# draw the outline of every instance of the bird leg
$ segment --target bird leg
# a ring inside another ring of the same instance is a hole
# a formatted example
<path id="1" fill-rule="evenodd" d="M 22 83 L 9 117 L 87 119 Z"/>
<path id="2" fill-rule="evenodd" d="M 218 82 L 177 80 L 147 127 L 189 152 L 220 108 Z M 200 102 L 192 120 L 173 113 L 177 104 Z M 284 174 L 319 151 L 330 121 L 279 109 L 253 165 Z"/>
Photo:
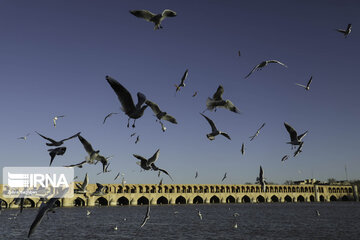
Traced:
<path id="1" fill-rule="evenodd" d="M 127 126 L 129 129 L 129 124 L 130 118 L 128 118 L 128 122 Z"/>
<path id="2" fill-rule="evenodd" d="M 135 128 L 135 123 L 136 119 L 134 119 L 134 124 L 133 122 L 132 128 Z"/>

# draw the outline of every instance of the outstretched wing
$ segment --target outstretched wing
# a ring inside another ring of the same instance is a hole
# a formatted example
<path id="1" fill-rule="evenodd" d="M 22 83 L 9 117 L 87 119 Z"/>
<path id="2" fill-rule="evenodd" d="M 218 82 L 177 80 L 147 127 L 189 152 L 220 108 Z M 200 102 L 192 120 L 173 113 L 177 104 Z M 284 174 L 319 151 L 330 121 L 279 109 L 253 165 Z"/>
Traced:
<path id="1" fill-rule="evenodd" d="M 217 129 L 213 121 L 206 116 L 201 113 L 200 113 L 208 122 L 210 125 L 213 132 L 217 131 Z"/>
<path id="2" fill-rule="evenodd" d="M 220 86 L 218 87 L 216 92 L 215 92 L 213 96 L 213 100 L 220 101 L 218 100 L 222 100 L 222 95 L 224 92 L 223 86 L 222 85 L 218 85 Z"/>
<path id="3" fill-rule="evenodd" d="M 126 113 L 124 114 L 129 114 L 129 113 L 134 111 L 135 110 L 135 106 L 132 98 L 131 95 L 128 90 L 124 87 L 117 81 L 109 76 L 106 76 L 106 79 L 116 94 L 122 106 L 123 110 Z"/>
<path id="4" fill-rule="evenodd" d="M 306 132 L 305 132 L 297 137 L 299 142 L 300 141 L 301 141 L 303 137 L 305 137 L 308 132 L 307 130 Z"/>
<path id="5" fill-rule="evenodd" d="M 75 164 L 64 166 L 65 167 L 77 167 L 82 168 L 82 165 L 86 163 L 86 159 L 85 161 Z"/>
<path id="6" fill-rule="evenodd" d="M 83 145 L 87 153 L 90 154 L 94 152 L 94 151 L 90 143 L 84 138 L 80 135 L 76 135 L 78 136 L 78 138 Z"/>
<path id="7" fill-rule="evenodd" d="M 177 122 L 175 118 L 172 116 L 167 114 L 161 119 L 163 119 L 170 122 L 174 124 L 177 124 Z"/>
<path id="8" fill-rule="evenodd" d="M 306 86 L 301 84 L 295 83 L 295 84 L 304 88 L 306 88 Z"/>
<path id="9" fill-rule="evenodd" d="M 155 14 L 147 10 L 131 10 L 130 13 L 137 17 L 145 19 L 146 21 L 150 21 L 155 15 Z"/>
<path id="10" fill-rule="evenodd" d="M 249 77 L 259 66 L 261 64 L 259 64 L 255 66 L 250 73 L 246 76 L 245 75 L 245 79 Z"/>
<path id="11" fill-rule="evenodd" d="M 290 125 L 285 122 L 284 123 L 284 124 L 286 128 L 286 129 L 290 135 L 291 142 L 292 141 L 296 141 L 297 137 L 297 133 Z"/>
<path id="12" fill-rule="evenodd" d="M 169 9 L 165 9 L 162 13 L 162 16 L 165 17 L 173 17 L 177 16 L 175 11 Z"/>
<path id="13" fill-rule="evenodd" d="M 139 92 L 137 94 L 138 99 L 138 103 L 136 104 L 136 108 L 139 108 L 137 109 L 141 108 L 142 104 L 144 104 L 145 100 L 146 102 L 146 97 L 143 93 Z"/>
<path id="14" fill-rule="evenodd" d="M 307 84 L 307 87 L 309 87 L 312 81 L 312 77 L 313 79 L 312 75 L 311 77 Z"/>
<path id="15" fill-rule="evenodd" d="M 51 142 L 52 143 L 58 143 L 56 141 L 50 138 L 46 137 L 45 136 L 41 134 L 36 131 L 35 131 L 38 135 L 47 140 Z"/>
<path id="16" fill-rule="evenodd" d="M 66 138 L 60 141 L 64 141 L 69 140 L 78 136 L 78 134 L 79 136 L 81 132 L 78 132 L 78 133 L 68 138 Z"/>
<path id="17" fill-rule="evenodd" d="M 228 139 L 231 140 L 230 136 L 226 133 L 224 132 L 219 133 Z"/>
<path id="18" fill-rule="evenodd" d="M 264 127 L 266 123 L 263 123 L 259 129 L 257 130 L 259 131 Z"/>
<path id="19" fill-rule="evenodd" d="M 151 108 L 155 115 L 159 114 L 160 112 L 161 114 L 161 111 L 158 105 L 153 102 L 149 100 L 146 100 L 145 103 L 147 105 Z"/>
<path id="20" fill-rule="evenodd" d="M 275 60 L 269 60 L 266 62 L 271 63 L 276 63 L 281 65 L 287 68 L 287 64 L 286 66 L 285 64 L 280 62 L 281 61 Z"/>
<path id="21" fill-rule="evenodd" d="M 235 113 L 240 113 L 240 111 L 230 100 L 226 100 L 226 104 L 224 106 L 225 108 Z"/>
<path id="22" fill-rule="evenodd" d="M 344 34 L 346 33 L 346 30 L 340 29 L 334 29 L 337 31 Z"/>
<path id="23" fill-rule="evenodd" d="M 183 75 L 181 81 L 180 85 L 184 85 L 184 81 L 185 81 L 188 75 L 188 70 L 187 68 Z"/>
<path id="24" fill-rule="evenodd" d="M 160 150 L 159 148 L 154 154 L 152 157 L 147 160 L 147 164 L 150 166 L 152 164 L 158 159 Z"/>
<path id="25" fill-rule="evenodd" d="M 112 112 L 107 115 L 105 117 L 103 121 L 103 124 L 105 124 L 106 119 L 114 114 L 118 114 L 119 113 Z"/>

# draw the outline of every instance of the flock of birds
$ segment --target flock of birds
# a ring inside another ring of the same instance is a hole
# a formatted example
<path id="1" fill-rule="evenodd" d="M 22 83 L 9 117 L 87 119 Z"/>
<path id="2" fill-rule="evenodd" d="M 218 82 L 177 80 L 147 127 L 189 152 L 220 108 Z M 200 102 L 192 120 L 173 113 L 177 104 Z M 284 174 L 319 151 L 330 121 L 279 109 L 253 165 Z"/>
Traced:
<path id="1" fill-rule="evenodd" d="M 176 118 L 161 109 L 158 104 L 146 98 L 145 93 L 137 92 L 137 103 L 135 104 L 131 94 L 122 84 L 110 76 L 106 76 L 105 79 L 116 95 L 121 105 L 123 113 L 128 117 L 127 127 L 129 128 L 131 119 L 133 122 L 132 127 L 135 128 L 136 120 L 142 117 L 149 106 L 157 120 L 160 123 L 162 131 L 165 132 L 166 128 L 163 121 L 167 121 L 173 124 L 178 124 Z M 62 146 L 66 141 L 76 138 L 81 142 L 87 154 L 84 161 L 64 167 L 77 167 L 82 168 L 84 164 L 93 164 L 102 163 L 102 171 L 98 174 L 110 172 L 109 167 L 109 157 L 105 157 L 101 155 L 99 150 L 94 150 L 90 142 L 83 137 L 80 132 L 58 141 L 37 132 L 39 136 L 48 141 L 46 145 L 50 147 L 56 147 L 48 150 L 50 157 L 50 167 L 56 156 L 65 154 L 67 148 Z M 210 126 L 211 130 L 206 136 L 210 141 L 215 140 L 216 136 L 221 135 L 231 141 L 231 138 L 229 134 L 218 129 L 213 120 L 204 114 L 205 111 L 217 111 L 217 109 L 222 108 L 238 114 L 240 113 L 239 109 L 228 99 L 223 99 L 224 88 L 220 84 L 212 97 L 206 100 L 206 109 L 201 114 Z M 154 30 L 163 29 L 161 24 L 164 19 L 170 17 L 172 18 L 177 16 L 176 12 L 166 9 L 160 14 L 154 14 L 147 10 L 134 10 L 130 11 L 131 14 L 146 21 L 154 23 Z M 55 202 L 60 198 L 64 192 L 60 192 L 56 195 L 48 200 L 44 199 L 34 220 L 28 233 L 29 238 L 48 211 L 53 211 Z M 158 149 L 149 159 L 136 154 L 132 154 L 137 160 L 141 160 L 136 163 L 145 171 L 158 171 L 158 174 L 165 173 L 172 181 L 173 179 L 167 171 L 156 166 L 155 163 L 159 157 L 160 149 Z M 286 143 L 291 145 L 292 149 L 297 146 L 294 157 L 302 152 L 303 143 L 302 139 L 307 135 L 308 131 L 298 135 L 297 131 L 289 124 L 284 121 L 284 126 L 290 137 L 290 141 Z M 286 68 L 288 66 L 277 60 L 265 60 L 255 66 L 245 77 L 245 79 L 272 63 L 278 64 Z M 77 194 L 84 194 L 87 198 L 87 192 L 86 188 L 89 182 L 87 173 L 82 184 L 76 183 L 77 188 L 73 191 Z M 266 183 L 262 166 L 260 166 L 260 170 L 255 182 L 261 185 L 262 191 L 266 191 Z M 175 94 L 185 87 L 185 82 L 189 73 L 188 68 L 183 75 L 179 84 L 175 84 Z M 101 183 L 97 183 L 97 189 L 89 196 L 101 196 L 105 194 L 104 187 Z M 352 26 L 350 23 L 345 30 L 341 29 L 335 29 L 347 38 L 351 31 Z M 140 226 L 141 229 L 150 218 L 150 205 L 149 203 L 144 219 Z M 265 126 L 264 122 L 259 128 L 254 135 L 249 137 L 251 142 L 258 137 L 261 129 Z M 309 92 L 312 81 L 312 76 L 306 85 L 295 83 Z M 16 205 L 20 203 L 22 212 L 24 198 L 19 197 L 14 200 Z M 116 112 L 112 112 L 104 117 L 103 125 L 109 117 L 122 113 Z M 60 115 L 53 118 L 53 125 L 56 126 L 58 120 L 66 115 Z M 242 143 L 241 150 L 241 154 L 245 155 L 245 144 Z M 26 141 L 30 133 L 18 138 Z M 284 161 L 288 159 L 290 155 L 285 155 L 280 161 Z M 201 220 L 203 215 L 198 209 L 198 215 Z M 225 173 L 221 181 L 226 179 L 228 173 Z M 120 171 L 114 179 L 115 181 L 120 175 Z M 196 91 L 191 97 L 195 97 L 198 92 Z M 135 143 L 140 139 L 138 134 Z M 198 172 L 196 171 L 195 179 L 198 177 Z M 236 223 L 233 228 L 238 228 Z M 241 56 L 240 50 L 237 55 Z M 122 184 L 126 183 L 123 178 Z M 131 137 L 136 136 L 134 132 Z M 159 184 L 162 185 L 162 178 Z M 91 214 L 88 210 L 87 215 Z M 318 216 L 321 213 L 317 212 Z"/>

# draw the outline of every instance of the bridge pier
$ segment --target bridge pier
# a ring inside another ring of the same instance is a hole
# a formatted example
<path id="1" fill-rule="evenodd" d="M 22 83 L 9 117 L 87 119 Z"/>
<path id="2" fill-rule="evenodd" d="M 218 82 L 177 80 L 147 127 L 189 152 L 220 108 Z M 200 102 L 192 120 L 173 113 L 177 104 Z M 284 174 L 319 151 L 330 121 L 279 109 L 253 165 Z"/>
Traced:
<path id="1" fill-rule="evenodd" d="M 111 200 L 110 198 L 109 205 L 110 206 L 117 206 L 117 201 L 116 200 L 112 198 Z"/>
<path id="2" fill-rule="evenodd" d="M 87 202 L 87 206 L 90 207 L 94 207 L 95 205 L 95 198 L 93 197 L 89 197 Z"/>
<path id="3" fill-rule="evenodd" d="M 239 196 L 236 200 L 236 203 L 241 203 L 241 198 Z"/>
<path id="4" fill-rule="evenodd" d="M 188 204 L 193 204 L 193 199 L 192 198 L 188 198 L 187 203 Z"/>
<path id="5" fill-rule="evenodd" d="M 137 202 L 133 197 L 130 201 L 130 205 L 134 206 L 137 205 Z"/>
<path id="6" fill-rule="evenodd" d="M 269 197 L 267 197 L 266 200 L 267 203 L 270 203 L 271 202 L 271 198 Z"/>
<path id="7" fill-rule="evenodd" d="M 150 204 L 153 205 L 157 205 L 157 203 L 156 199 L 152 198 L 150 201 Z"/>
<path id="8" fill-rule="evenodd" d="M 71 198 L 64 198 L 62 202 L 62 206 L 65 207 L 71 207 L 75 204 L 73 204 L 73 199 Z"/>
<path id="9" fill-rule="evenodd" d="M 318 185 L 315 185 L 315 202 L 320 202 L 319 190 Z"/>
<path id="10" fill-rule="evenodd" d="M 353 190 L 354 200 L 358 202 L 359 200 L 358 189 L 357 185 L 354 185 L 352 186 Z"/>
<path id="11" fill-rule="evenodd" d="M 221 200 L 222 205 L 223 204 L 227 203 L 226 200 L 226 198 L 224 196 Z"/>
<path id="12" fill-rule="evenodd" d="M 210 204 L 210 198 L 206 198 L 205 201 L 206 204 Z"/>

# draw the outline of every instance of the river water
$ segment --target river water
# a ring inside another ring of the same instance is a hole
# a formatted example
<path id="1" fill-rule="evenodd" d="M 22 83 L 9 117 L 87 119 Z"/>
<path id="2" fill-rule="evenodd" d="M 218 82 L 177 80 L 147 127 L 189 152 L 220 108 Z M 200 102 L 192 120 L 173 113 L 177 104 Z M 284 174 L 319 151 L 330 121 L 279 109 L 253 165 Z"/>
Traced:
<path id="1" fill-rule="evenodd" d="M 55 213 L 48 213 L 29 239 L 53 240 L 58 239 L 92 240 L 101 239 L 215 239 L 360 239 L 360 203 L 352 202 L 334 202 L 329 203 L 273 203 L 249 204 L 173 205 L 151 206 L 150 218 L 144 227 L 139 229 L 148 206 L 91 207 L 65 208 L 58 208 Z M 37 213 L 38 209 L 24 209 L 23 213 L 15 216 L 19 211 L 15 209 L 7 209 L 1 212 L 0 219 L 0 240 L 27 239 L 27 234 L 30 226 Z M 201 211 L 202 221 L 199 216 L 197 209 Z M 92 213 L 88 216 L 86 215 L 88 209 Z M 316 210 L 320 211 L 320 216 L 317 215 Z M 234 213 L 238 213 L 238 217 L 234 217 Z M 237 228 L 233 227 L 237 223 Z M 115 225 L 118 229 L 114 230 Z"/>

